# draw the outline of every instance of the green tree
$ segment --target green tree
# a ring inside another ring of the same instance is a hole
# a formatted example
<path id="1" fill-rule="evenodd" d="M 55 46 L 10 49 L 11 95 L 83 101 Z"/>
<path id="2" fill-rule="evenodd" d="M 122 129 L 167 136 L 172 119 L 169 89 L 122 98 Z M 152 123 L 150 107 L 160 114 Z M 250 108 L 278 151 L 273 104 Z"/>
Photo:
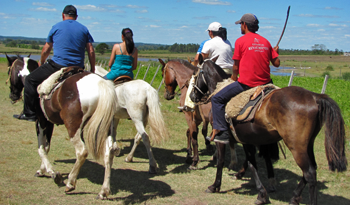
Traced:
<path id="1" fill-rule="evenodd" d="M 97 52 L 103 55 L 106 51 L 107 49 L 108 51 L 108 45 L 105 43 L 101 43 L 97 45 L 95 49 L 96 51 Z"/>
<path id="2" fill-rule="evenodd" d="M 6 44 L 6 47 L 17 47 L 17 45 L 16 41 L 13 40 L 9 42 Z"/>

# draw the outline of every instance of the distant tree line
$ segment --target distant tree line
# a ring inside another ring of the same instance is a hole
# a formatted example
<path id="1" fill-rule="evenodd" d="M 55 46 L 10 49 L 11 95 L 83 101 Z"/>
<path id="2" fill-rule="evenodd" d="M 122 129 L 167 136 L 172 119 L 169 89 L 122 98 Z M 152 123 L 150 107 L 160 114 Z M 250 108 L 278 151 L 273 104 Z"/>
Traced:
<path id="1" fill-rule="evenodd" d="M 313 46 L 311 46 L 311 50 L 292 49 L 280 49 L 279 52 L 280 55 L 342 55 L 344 54 L 343 50 L 340 50 L 336 48 L 334 51 L 332 51 L 326 48 L 327 47 L 323 44 L 316 44 Z"/>
<path id="2" fill-rule="evenodd" d="M 19 48 L 36 49 L 41 49 L 40 46 L 40 45 L 44 45 L 45 43 L 44 41 L 26 40 L 17 39 L 17 40 L 10 39 L 6 39 L 2 41 L 3 45 L 4 43 L 6 47 L 15 47 Z"/>
<path id="3" fill-rule="evenodd" d="M 135 46 L 140 50 L 167 50 L 173 53 L 196 53 L 199 47 L 199 44 L 195 44 L 191 43 L 187 44 L 180 44 L 176 43 L 172 45 L 153 44 L 135 43 Z M 295 49 L 280 49 L 280 55 L 342 55 L 344 54 L 343 50 L 335 49 L 334 51 L 327 49 L 324 44 L 316 44 L 311 46 L 311 50 Z M 5 44 L 6 47 L 12 47 L 34 49 L 40 49 L 45 44 L 45 40 L 37 40 L 19 39 L 15 39 L 8 38 L 0 40 L 1 43 Z M 114 44 L 115 43 L 109 42 L 107 43 L 95 43 L 93 44 L 97 53 L 103 54 L 107 52 L 110 52 Z M 234 53 L 234 47 L 233 50 Z"/>

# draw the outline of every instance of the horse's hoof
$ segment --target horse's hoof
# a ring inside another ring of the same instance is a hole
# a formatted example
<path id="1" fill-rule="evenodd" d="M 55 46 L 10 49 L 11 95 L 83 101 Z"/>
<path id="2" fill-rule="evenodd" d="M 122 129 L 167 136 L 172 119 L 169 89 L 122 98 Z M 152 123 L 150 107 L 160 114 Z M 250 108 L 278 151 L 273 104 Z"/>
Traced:
<path id="1" fill-rule="evenodd" d="M 76 187 L 66 187 L 65 192 L 68 193 L 76 189 L 74 188 Z"/>
<path id="2" fill-rule="evenodd" d="M 55 172 L 57 173 L 52 174 L 52 178 L 53 178 L 55 183 L 58 185 L 62 183 L 63 182 L 63 178 L 61 174 L 59 172 Z"/>
<path id="3" fill-rule="evenodd" d="M 271 203 L 268 198 L 265 202 L 265 200 L 263 201 L 261 201 L 258 199 L 253 203 L 257 205 L 266 204 L 270 204 Z"/>
<path id="4" fill-rule="evenodd" d="M 101 195 L 97 195 L 96 200 L 106 200 L 108 198 Z"/>
<path id="5" fill-rule="evenodd" d="M 125 162 L 133 162 L 133 161 L 132 157 L 131 159 L 125 158 Z"/>
<path id="6" fill-rule="evenodd" d="M 300 196 L 298 197 L 294 197 L 290 200 L 289 205 L 300 205 L 298 204 L 302 201 L 302 197 Z"/>
<path id="7" fill-rule="evenodd" d="M 205 192 L 208 193 L 213 193 L 220 192 L 220 188 L 219 187 L 215 188 L 213 186 L 209 186 Z"/>
<path id="8" fill-rule="evenodd" d="M 156 167 L 154 167 L 150 166 L 149 171 L 148 173 L 151 174 L 157 174 Z"/>
<path id="9" fill-rule="evenodd" d="M 192 166 L 190 166 L 187 168 L 189 171 L 192 170 L 197 170 L 199 168 L 196 166 L 190 165 Z"/>
<path id="10" fill-rule="evenodd" d="M 44 177 L 45 175 L 38 172 L 35 172 L 37 173 L 33 176 L 36 177 Z"/>

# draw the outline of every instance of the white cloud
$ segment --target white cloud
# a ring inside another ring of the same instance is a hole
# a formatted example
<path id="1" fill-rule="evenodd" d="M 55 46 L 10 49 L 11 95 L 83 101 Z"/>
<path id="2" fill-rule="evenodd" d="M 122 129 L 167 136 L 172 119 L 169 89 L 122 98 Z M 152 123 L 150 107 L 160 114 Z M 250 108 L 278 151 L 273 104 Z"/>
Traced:
<path id="1" fill-rule="evenodd" d="M 106 9 L 99 7 L 98 7 L 94 5 L 77 5 L 75 6 L 78 10 L 93 11 L 98 12 L 105 11 Z"/>
<path id="2" fill-rule="evenodd" d="M 320 25 L 318 24 L 307 24 L 308 27 L 320 27 Z"/>
<path id="3" fill-rule="evenodd" d="M 299 14 L 294 16 L 304 17 L 317 18 L 339 18 L 339 16 L 334 16 L 324 15 L 320 15 L 306 14 Z"/>
<path id="4" fill-rule="evenodd" d="M 55 5 L 53 5 L 45 2 L 33 2 L 32 5 L 37 6 L 51 7 Z"/>
<path id="5" fill-rule="evenodd" d="M 350 35 L 349 34 L 345 34 L 344 36 L 350 38 Z"/>
<path id="6" fill-rule="evenodd" d="M 148 8 L 144 6 L 132 5 L 128 5 L 125 7 L 134 9 L 143 8 Z"/>
<path id="7" fill-rule="evenodd" d="M 35 9 L 32 10 L 37 11 L 51 12 L 55 12 L 58 11 L 54 8 L 50 9 L 51 8 L 39 7 Z"/>
<path id="8" fill-rule="evenodd" d="M 150 25 L 151 28 L 158 28 L 162 26 L 153 25 Z"/>
<path id="9" fill-rule="evenodd" d="M 229 10 L 226 12 L 231 13 L 235 13 L 237 12 L 233 10 Z"/>
<path id="10" fill-rule="evenodd" d="M 231 4 L 230 2 L 226 2 L 217 0 L 192 0 L 192 2 L 197 3 L 199 3 L 211 5 L 231 5 Z"/>
<path id="11" fill-rule="evenodd" d="M 264 26 L 260 28 L 264 29 L 274 29 L 276 27 L 272 26 Z"/>
<path id="12" fill-rule="evenodd" d="M 134 11 L 137 13 L 148 13 L 148 10 L 136 10 L 138 11 Z"/>
<path id="13" fill-rule="evenodd" d="M 330 10 L 343 10 L 341 8 L 333 7 L 326 7 L 323 9 Z"/>
<path id="14" fill-rule="evenodd" d="M 334 27 L 339 25 L 331 23 L 328 25 Z"/>

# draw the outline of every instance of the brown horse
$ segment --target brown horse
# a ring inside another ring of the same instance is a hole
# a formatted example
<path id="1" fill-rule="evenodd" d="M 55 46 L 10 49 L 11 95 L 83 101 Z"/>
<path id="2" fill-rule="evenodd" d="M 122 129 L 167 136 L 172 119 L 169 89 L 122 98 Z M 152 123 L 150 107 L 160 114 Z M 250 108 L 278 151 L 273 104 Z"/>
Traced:
<path id="1" fill-rule="evenodd" d="M 164 98 L 170 100 L 174 98 L 176 94 L 175 90 L 178 85 L 181 93 L 180 102 L 180 106 L 184 105 L 186 93 L 188 88 L 188 82 L 194 72 L 199 69 L 188 62 L 183 60 L 175 59 L 177 60 L 170 60 L 165 64 L 160 58 L 159 61 L 162 65 L 162 70 L 163 80 L 165 85 L 165 89 Z M 196 106 L 195 112 L 183 111 L 189 128 L 188 128 L 186 133 L 187 137 L 187 153 L 186 162 L 190 163 L 192 159 L 192 163 L 189 169 L 196 169 L 199 161 L 198 144 L 198 127 L 203 121 L 202 133 L 204 137 L 207 150 L 211 151 L 210 141 L 206 139 L 208 131 L 209 117 L 209 113 L 211 109 L 211 104 L 206 105 Z M 193 159 L 192 156 L 192 148 L 193 150 Z M 235 165 L 235 161 L 231 166 Z M 233 158 L 236 159 L 235 155 Z"/>
<path id="2" fill-rule="evenodd" d="M 113 83 L 105 80 L 98 75 L 88 72 L 83 72 L 74 75 L 66 79 L 61 86 L 54 92 L 50 98 L 41 101 L 41 106 L 37 102 L 37 113 L 36 128 L 38 140 L 38 152 L 42 161 L 41 166 L 34 176 L 41 177 L 47 172 L 54 180 L 58 184 L 62 183 L 62 177 L 59 172 L 55 172 L 47 156 L 50 149 L 50 143 L 53 131 L 54 124 L 60 125 L 64 124 L 68 132 L 69 138 L 75 147 L 77 159 L 73 168 L 68 177 L 65 191 L 69 192 L 75 189 L 78 174 L 80 169 L 87 157 L 88 153 L 92 154 L 94 158 L 104 163 L 105 167 L 105 175 L 103 185 L 97 197 L 101 199 L 107 197 L 110 192 L 110 174 L 113 161 L 113 157 L 119 154 L 119 149 L 115 140 L 115 130 L 113 120 L 114 115 L 116 112 L 116 104 L 117 100 Z M 27 58 L 22 58 L 18 57 L 11 65 L 9 71 L 11 93 L 10 98 L 14 101 L 19 99 L 24 85 L 24 78 L 34 69 L 39 66 L 36 62 L 36 66 L 29 68 L 30 65 L 35 65 L 34 60 Z"/>
<path id="3" fill-rule="evenodd" d="M 237 134 L 237 138 L 231 137 L 230 141 L 237 141 L 244 144 L 252 144 L 257 146 L 272 143 L 282 139 L 291 152 L 296 162 L 303 172 L 303 176 L 294 192 L 289 204 L 299 204 L 301 200 L 301 193 L 308 182 L 309 188 L 310 204 L 317 204 L 317 199 L 316 186 L 317 182 L 316 175 L 316 163 L 313 148 L 315 139 L 323 125 L 325 125 L 325 149 L 330 171 L 345 171 L 347 167 L 347 162 L 345 154 L 345 134 L 344 121 L 341 114 L 341 111 L 336 102 L 325 94 L 317 94 L 300 87 L 292 86 L 276 90 L 266 97 L 260 108 L 257 112 L 253 121 L 242 123 L 234 123 L 234 127 Z M 219 150 L 219 162 L 217 169 L 216 178 L 214 184 L 208 187 L 207 192 L 213 193 L 220 191 L 223 164 L 224 150 L 224 145 L 220 143 L 216 143 Z M 250 166 L 259 191 L 257 203 L 268 203 L 268 196 L 253 166 Z M 218 80 L 213 76 L 217 76 L 218 66 L 212 61 L 208 60 L 203 63 L 203 68 L 209 72 L 203 72 L 204 79 Z M 201 92 L 191 92 L 192 100 L 197 101 L 201 99 Z M 204 91 L 208 89 L 209 84 L 197 84 L 198 89 Z M 211 86 L 209 90 L 214 90 Z"/>
<path id="4" fill-rule="evenodd" d="M 175 90 L 178 84 L 181 92 L 180 105 L 184 103 L 187 90 L 188 82 L 191 77 L 194 73 L 198 72 L 198 68 L 186 61 L 177 59 L 168 61 L 166 64 L 159 58 L 160 63 L 163 65 L 162 70 L 165 87 L 165 92 L 164 97 L 168 100 L 174 99 L 175 94 Z M 203 129 L 207 127 L 208 122 L 212 121 L 210 112 L 211 108 L 211 103 L 198 105 L 194 112 L 184 112 L 189 128 L 187 132 L 188 145 L 187 150 L 187 159 L 190 159 L 191 149 L 191 140 L 193 145 L 194 153 L 193 162 L 189 169 L 195 169 L 199 160 L 198 151 L 197 133 L 198 125 L 203 121 Z M 273 155 L 271 150 L 267 149 L 261 153 L 265 160 L 267 167 L 268 177 L 270 183 L 268 189 L 271 192 L 275 191 L 275 184 L 273 168 L 271 158 L 278 158 L 278 148 L 276 143 L 276 148 L 271 146 L 269 148 L 274 150 Z M 255 155 L 256 151 L 255 146 L 244 145 L 244 150 L 246 155 L 246 159 L 243 164 L 243 167 L 235 175 L 236 178 L 241 179 L 244 175 L 248 166 L 247 162 L 249 161 L 256 167 Z M 230 146 L 231 159 L 228 168 L 232 170 L 237 163 L 236 151 L 235 153 L 234 144 Z M 207 149 L 210 142 L 205 137 L 207 133 L 207 130 L 201 131 L 206 141 Z M 216 157 L 216 152 L 213 157 Z"/>

